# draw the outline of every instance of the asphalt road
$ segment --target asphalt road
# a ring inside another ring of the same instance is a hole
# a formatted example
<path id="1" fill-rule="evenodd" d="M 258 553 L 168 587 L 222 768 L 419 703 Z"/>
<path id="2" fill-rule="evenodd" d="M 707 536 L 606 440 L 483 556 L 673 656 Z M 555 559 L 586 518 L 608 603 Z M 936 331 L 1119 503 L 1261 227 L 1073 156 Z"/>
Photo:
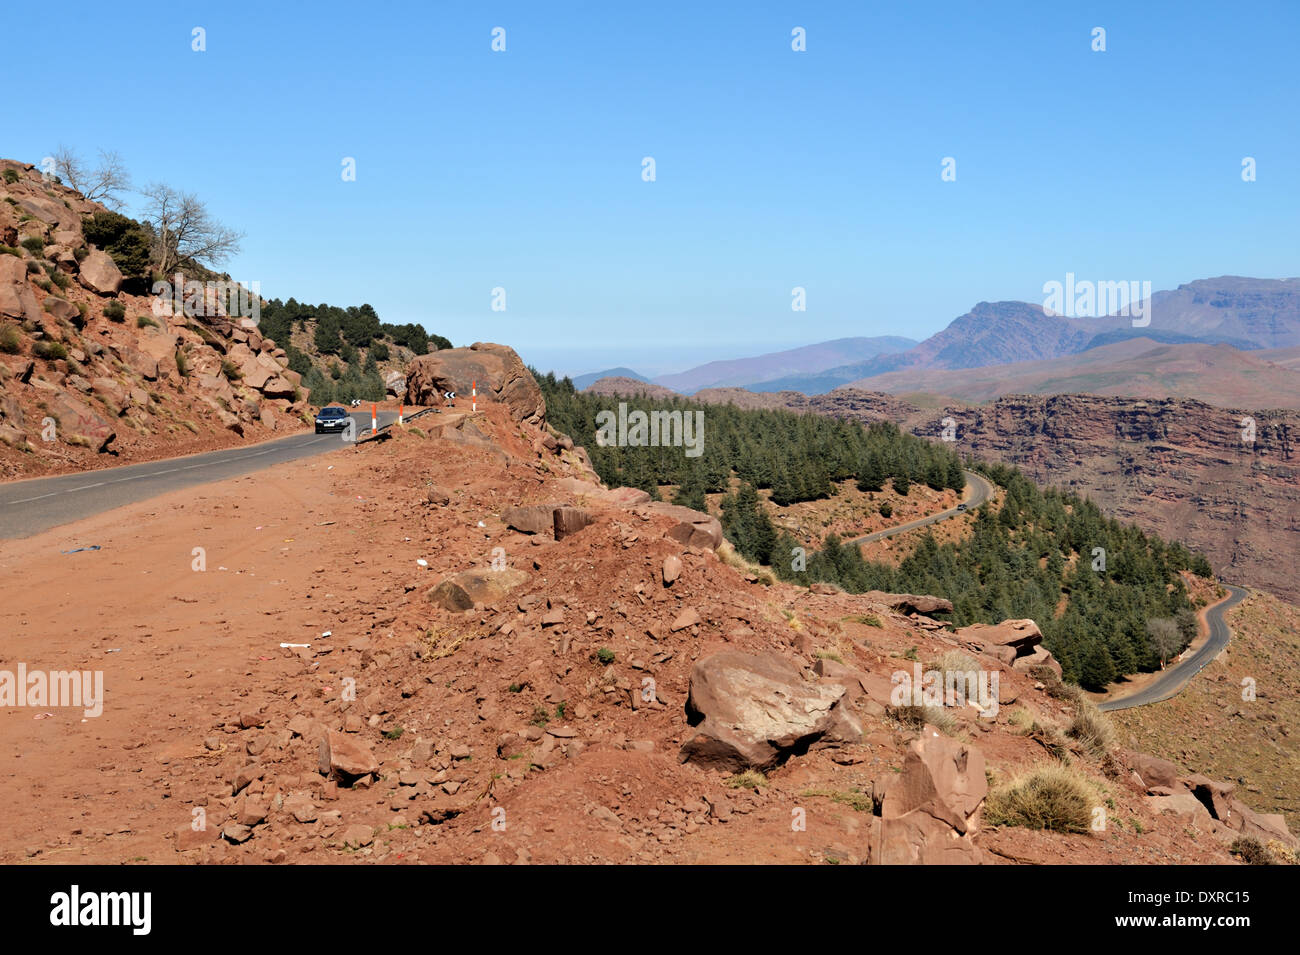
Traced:
<path id="1" fill-rule="evenodd" d="M 844 543 L 855 544 L 863 544 L 886 538 L 956 516 L 962 512 L 955 507 L 930 516 L 850 540 Z M 986 479 L 973 471 L 965 471 L 969 491 L 967 497 L 962 500 L 968 512 L 985 503 L 992 495 L 994 486 Z"/>
<path id="2" fill-rule="evenodd" d="M 250 447 L 231 449 L 114 468 L 0 484 L 0 538 L 25 538 L 56 526 L 165 493 L 246 474 L 279 463 L 307 457 L 346 446 L 339 435 L 307 433 L 289 436 Z M 370 428 L 370 415 L 352 414 L 358 436 Z M 396 412 L 379 411 L 380 427 L 396 420 Z"/>
<path id="3" fill-rule="evenodd" d="M 1210 630 L 1209 638 L 1202 647 L 1190 656 L 1162 673 L 1157 679 L 1143 689 L 1125 697 L 1105 701 L 1098 704 L 1100 710 L 1107 711 L 1125 709 L 1158 702 L 1168 699 L 1180 692 L 1186 684 L 1217 656 L 1229 643 L 1231 632 L 1225 621 L 1225 613 L 1246 598 L 1249 592 L 1245 589 L 1225 584 L 1226 589 L 1230 592 L 1229 598 L 1208 610 L 1206 615 Z"/>

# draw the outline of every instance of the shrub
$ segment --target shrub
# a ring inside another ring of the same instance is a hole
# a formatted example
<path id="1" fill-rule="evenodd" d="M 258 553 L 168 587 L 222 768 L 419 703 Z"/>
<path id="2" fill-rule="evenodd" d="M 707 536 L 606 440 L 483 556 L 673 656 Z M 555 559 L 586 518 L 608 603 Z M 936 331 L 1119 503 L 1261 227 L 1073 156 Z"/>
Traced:
<path id="1" fill-rule="evenodd" d="M 883 629 L 883 624 L 878 617 L 871 615 L 851 615 L 841 619 L 846 621 Z"/>
<path id="2" fill-rule="evenodd" d="M 879 506 L 879 512 L 881 516 L 888 519 L 888 518 L 892 517 L 893 511 L 892 505 L 887 501 L 883 501 Z"/>
<path id="3" fill-rule="evenodd" d="M 228 380 L 233 382 L 242 379 L 242 374 L 233 362 L 227 359 L 222 361 L 221 372 Z"/>
<path id="4" fill-rule="evenodd" d="M 50 277 L 53 283 L 61 290 L 65 290 L 69 288 L 71 281 L 67 274 L 56 268 L 50 271 Z"/>
<path id="5" fill-rule="evenodd" d="M 19 244 L 34 256 L 42 256 L 46 244 L 42 238 L 34 236 L 30 236 L 22 239 Z"/>
<path id="6" fill-rule="evenodd" d="M 39 340 L 32 345 L 32 353 L 37 357 L 50 361 L 67 358 L 67 349 L 62 343 L 43 340 Z"/>
<path id="7" fill-rule="evenodd" d="M 123 285 L 136 291 L 147 285 L 150 275 L 150 258 L 151 236 L 139 222 L 117 213 L 102 210 L 83 218 L 83 231 L 86 241 L 107 252 L 127 280 Z"/>
<path id="8" fill-rule="evenodd" d="M 7 245 L 0 244 L 0 254 L 6 254 L 21 258 L 22 254 L 18 249 Z"/>
<path id="9" fill-rule="evenodd" d="M 755 790 L 767 785 L 767 780 L 764 773 L 751 769 L 732 776 L 725 781 L 725 785 L 731 788 L 747 788 Z"/>
<path id="10" fill-rule="evenodd" d="M 188 377 L 190 373 L 190 366 L 188 357 L 184 351 L 178 348 L 175 353 L 175 360 L 178 372 L 183 377 Z"/>
<path id="11" fill-rule="evenodd" d="M 6 168 L 3 175 L 5 183 L 14 184 L 18 182 L 20 177 L 16 169 L 10 168 Z"/>
<path id="12" fill-rule="evenodd" d="M 1253 837 L 1239 837 L 1232 843 L 1230 850 L 1233 854 L 1239 856 L 1246 865 L 1271 865 L 1275 864 L 1271 855 L 1263 844 Z"/>
<path id="13" fill-rule="evenodd" d="M 1036 665 L 1029 668 L 1029 676 L 1045 684 L 1045 691 L 1054 698 L 1077 703 L 1080 699 L 1084 699 L 1082 692 L 1077 685 L 1063 683 L 1053 668 L 1046 665 Z"/>
<path id="14" fill-rule="evenodd" d="M 14 325 L 10 324 L 6 324 L 3 328 L 0 328 L 0 351 L 9 354 L 14 354 L 18 353 L 21 347 L 21 340 L 18 328 Z"/>
<path id="15" fill-rule="evenodd" d="M 40 279 L 35 282 L 37 287 L 48 293 L 52 291 L 53 287 L 52 283 L 47 279 Z"/>
<path id="16" fill-rule="evenodd" d="M 384 342 L 376 341 L 372 343 L 369 352 L 369 357 L 373 357 L 377 361 L 386 361 L 390 356 L 390 352 L 388 347 Z"/>
<path id="17" fill-rule="evenodd" d="M 38 274 L 42 272 L 40 265 L 34 261 L 28 261 L 26 264 L 26 270 L 28 274 Z"/>
<path id="18" fill-rule="evenodd" d="M 1101 757 L 1110 752 L 1114 744 L 1114 729 L 1108 717 L 1098 709 L 1096 705 L 1086 698 L 1080 696 L 1076 702 L 1075 716 L 1066 731 L 1066 735 L 1079 741 L 1089 753 L 1097 757 Z"/>
<path id="19" fill-rule="evenodd" d="M 1048 765 L 1018 777 L 1008 784 L 990 793 L 985 805 L 984 820 L 989 825 L 1019 826 L 1032 829 L 1081 833 L 1088 832 L 1094 798 L 1091 789 L 1079 773 L 1061 765 Z"/>
<path id="20" fill-rule="evenodd" d="M 978 672 L 980 667 L 977 661 L 969 655 L 958 650 L 949 650 L 937 659 L 928 663 L 926 669 L 939 671 L 944 674 L 949 672 L 966 673 L 973 671 Z"/>
<path id="21" fill-rule="evenodd" d="M 137 327 L 142 329 L 146 327 L 159 327 L 157 322 L 151 317 L 143 315 L 139 315 L 136 320 Z"/>
<path id="22" fill-rule="evenodd" d="M 886 708 L 886 713 L 904 726 L 913 729 L 920 730 L 928 723 L 945 734 L 950 734 L 956 725 L 955 717 L 943 706 L 919 706 L 910 704 L 898 707 L 890 706 Z"/>
<path id="23" fill-rule="evenodd" d="M 110 301 L 104 307 L 103 312 L 104 316 L 112 321 L 120 323 L 125 320 L 125 308 L 119 301 Z"/>
<path id="24" fill-rule="evenodd" d="M 616 656 L 615 652 L 607 647 L 601 647 L 597 652 L 597 657 L 600 663 L 607 665 L 613 663 Z"/>

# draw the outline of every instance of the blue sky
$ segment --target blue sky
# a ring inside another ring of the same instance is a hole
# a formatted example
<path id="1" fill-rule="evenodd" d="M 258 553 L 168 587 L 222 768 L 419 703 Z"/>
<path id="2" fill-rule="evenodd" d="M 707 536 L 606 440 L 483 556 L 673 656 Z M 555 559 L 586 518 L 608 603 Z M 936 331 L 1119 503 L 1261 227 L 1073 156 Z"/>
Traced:
<path id="1" fill-rule="evenodd" d="M 58 145 L 119 150 L 140 185 L 156 179 L 199 194 L 217 217 L 247 234 L 241 254 L 226 265 L 235 278 L 260 281 L 264 295 L 344 305 L 370 302 L 386 322 L 417 321 L 461 344 L 483 339 L 511 344 L 536 365 L 574 374 L 622 363 L 651 373 L 837 337 L 888 334 L 925 338 L 981 300 L 1042 300 L 1042 284 L 1072 271 L 1083 279 L 1150 280 L 1156 289 L 1218 274 L 1297 276 L 1300 146 L 1297 129 L 1299 4 L 865 3 L 532 3 L 311 4 L 309 14 L 263 3 L 78 5 L 57 9 L 41 4 L 11 5 L 4 18 L 10 91 L 0 109 L 4 156 L 36 163 Z M 790 310 L 792 287 L 807 288 L 807 312 Z M 791 29 L 806 28 L 807 52 L 791 51 Z M 1241 181 L 1244 156 L 1257 159 L 1258 181 Z M 942 158 L 956 159 L 956 182 L 940 181 Z M 1105 27 L 1107 52 L 1092 52 L 1092 28 Z M 506 52 L 491 51 L 492 28 L 506 29 Z M 356 182 L 341 180 L 342 158 L 356 158 Z M 492 288 L 506 289 L 506 312 L 490 309 Z M 191 50 L 192 28 L 206 29 L 206 52 Z M 644 156 L 655 158 L 657 181 L 641 180 Z"/>

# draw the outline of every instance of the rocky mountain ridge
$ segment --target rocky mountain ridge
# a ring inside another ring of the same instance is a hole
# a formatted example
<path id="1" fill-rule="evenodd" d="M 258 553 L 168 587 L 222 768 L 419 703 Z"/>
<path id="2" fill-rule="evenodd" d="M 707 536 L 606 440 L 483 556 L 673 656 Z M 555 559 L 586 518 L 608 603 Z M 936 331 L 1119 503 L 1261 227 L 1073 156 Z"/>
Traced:
<path id="1" fill-rule="evenodd" d="M 72 190 L 44 179 L 33 165 L 0 160 L 0 381 L 5 393 L 0 408 L 0 474 L 10 477 L 82 469 L 213 448 L 304 428 L 307 394 L 277 343 L 261 336 L 252 317 L 231 316 L 218 290 L 206 289 L 194 315 L 176 309 L 174 299 L 128 293 L 113 257 L 85 240 L 83 218 L 106 210 Z"/>

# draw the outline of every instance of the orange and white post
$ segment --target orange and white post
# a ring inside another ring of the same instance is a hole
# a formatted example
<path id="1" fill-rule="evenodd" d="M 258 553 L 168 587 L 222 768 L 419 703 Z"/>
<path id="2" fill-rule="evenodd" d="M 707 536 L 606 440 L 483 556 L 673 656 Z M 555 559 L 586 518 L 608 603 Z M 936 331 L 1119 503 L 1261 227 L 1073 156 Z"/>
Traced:
<path id="1" fill-rule="evenodd" d="M 472 380 L 472 412 L 476 412 L 476 380 Z"/>
<path id="2" fill-rule="evenodd" d="M 372 425 L 371 430 L 372 434 L 377 433 L 377 405 L 372 404 Z"/>

